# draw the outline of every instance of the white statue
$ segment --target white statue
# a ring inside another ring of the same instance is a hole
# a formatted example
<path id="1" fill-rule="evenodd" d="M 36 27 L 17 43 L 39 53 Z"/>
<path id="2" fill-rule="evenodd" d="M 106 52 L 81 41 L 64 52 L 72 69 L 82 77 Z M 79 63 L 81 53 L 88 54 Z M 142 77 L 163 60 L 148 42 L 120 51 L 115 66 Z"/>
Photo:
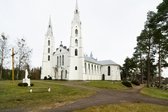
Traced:
<path id="1" fill-rule="evenodd" d="M 25 73 L 25 77 L 22 82 L 25 83 L 29 84 L 27 85 L 30 86 L 30 79 L 28 77 L 28 72 L 26 68 Z"/>
<path id="2" fill-rule="evenodd" d="M 28 72 L 26 68 L 25 73 L 25 79 L 28 79 Z"/>

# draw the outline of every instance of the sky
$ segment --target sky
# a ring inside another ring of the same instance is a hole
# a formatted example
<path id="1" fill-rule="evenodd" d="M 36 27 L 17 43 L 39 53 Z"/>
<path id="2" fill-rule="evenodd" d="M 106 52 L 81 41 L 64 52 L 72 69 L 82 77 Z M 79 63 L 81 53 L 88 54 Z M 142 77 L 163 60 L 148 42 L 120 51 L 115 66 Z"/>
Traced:
<path id="1" fill-rule="evenodd" d="M 141 30 L 143 29 L 147 14 L 148 11 L 156 11 L 156 7 L 163 1 L 161 0 L 78 0 L 78 5 L 80 13 L 80 17 L 82 24 L 82 35 L 84 43 L 84 53 L 88 55 L 92 52 L 94 57 L 100 60 L 112 60 L 121 65 L 123 64 L 126 57 L 132 57 L 133 52 L 136 45 L 136 37 L 140 35 Z M 70 41 L 71 29 L 71 22 L 73 18 L 76 0 L 0 0 L 0 33 L 4 32 L 10 40 L 10 44 L 14 46 L 16 42 L 17 38 L 24 38 L 26 41 L 29 47 L 33 49 L 33 52 L 31 58 L 31 67 L 40 67 L 42 64 L 42 58 L 44 41 L 47 30 L 49 19 L 51 17 L 56 48 L 60 45 L 60 41 L 63 41 L 63 45 L 69 46 Z M 163 75 L 168 77 L 168 69 L 167 72 L 164 72 Z"/>

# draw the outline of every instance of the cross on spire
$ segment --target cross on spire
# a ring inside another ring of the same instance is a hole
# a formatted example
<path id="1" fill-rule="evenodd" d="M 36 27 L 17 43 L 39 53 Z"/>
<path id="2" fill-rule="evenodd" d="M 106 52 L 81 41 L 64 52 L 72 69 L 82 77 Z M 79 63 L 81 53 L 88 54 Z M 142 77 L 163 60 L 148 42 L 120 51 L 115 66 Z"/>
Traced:
<path id="1" fill-rule="evenodd" d="M 51 19 L 51 15 L 49 18 L 49 22 L 48 26 L 47 35 L 53 35 L 52 28 Z"/>
<path id="2" fill-rule="evenodd" d="M 76 4 L 75 11 L 76 15 L 78 12 L 78 0 L 76 0 Z"/>

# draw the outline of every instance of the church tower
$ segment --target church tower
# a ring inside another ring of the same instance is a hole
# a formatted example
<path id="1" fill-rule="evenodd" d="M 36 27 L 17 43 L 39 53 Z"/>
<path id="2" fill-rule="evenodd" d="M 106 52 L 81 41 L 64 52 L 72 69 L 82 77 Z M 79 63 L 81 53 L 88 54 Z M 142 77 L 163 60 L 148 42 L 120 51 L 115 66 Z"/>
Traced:
<path id="1" fill-rule="evenodd" d="M 79 14 L 78 5 L 77 1 L 76 0 L 76 5 L 74 13 L 74 17 L 71 24 L 71 29 L 70 46 L 70 54 L 69 58 L 70 63 L 69 68 L 69 80 L 83 80 L 83 77 L 85 73 L 83 72 L 85 71 L 84 68 L 84 57 L 83 48 L 81 32 L 81 23 Z"/>
<path id="2" fill-rule="evenodd" d="M 53 33 L 52 29 L 51 18 L 49 18 L 49 23 L 46 35 L 45 36 L 44 46 L 43 53 L 42 68 L 41 79 L 44 79 L 45 75 L 47 77 L 49 76 L 53 78 L 52 74 L 53 74 L 52 64 L 54 47 L 54 40 Z"/>

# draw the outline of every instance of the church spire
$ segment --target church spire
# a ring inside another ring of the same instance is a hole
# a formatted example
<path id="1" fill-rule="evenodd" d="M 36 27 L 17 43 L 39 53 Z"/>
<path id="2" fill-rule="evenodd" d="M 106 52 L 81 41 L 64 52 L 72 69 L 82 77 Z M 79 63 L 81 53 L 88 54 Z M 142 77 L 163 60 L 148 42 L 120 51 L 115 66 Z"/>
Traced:
<path id="1" fill-rule="evenodd" d="M 76 4 L 74 13 L 74 17 L 72 23 L 81 23 L 80 20 L 79 13 L 78 4 L 78 0 L 76 0 Z"/>
<path id="2" fill-rule="evenodd" d="M 48 37 L 49 35 L 52 36 L 53 34 L 51 21 L 51 15 L 49 18 L 49 21 L 47 33 Z"/>
<path id="3" fill-rule="evenodd" d="M 78 0 L 76 0 L 76 4 L 75 11 L 79 12 L 78 11 Z"/>
<path id="4" fill-rule="evenodd" d="M 51 26 L 51 15 L 49 18 L 49 29 Z"/>

